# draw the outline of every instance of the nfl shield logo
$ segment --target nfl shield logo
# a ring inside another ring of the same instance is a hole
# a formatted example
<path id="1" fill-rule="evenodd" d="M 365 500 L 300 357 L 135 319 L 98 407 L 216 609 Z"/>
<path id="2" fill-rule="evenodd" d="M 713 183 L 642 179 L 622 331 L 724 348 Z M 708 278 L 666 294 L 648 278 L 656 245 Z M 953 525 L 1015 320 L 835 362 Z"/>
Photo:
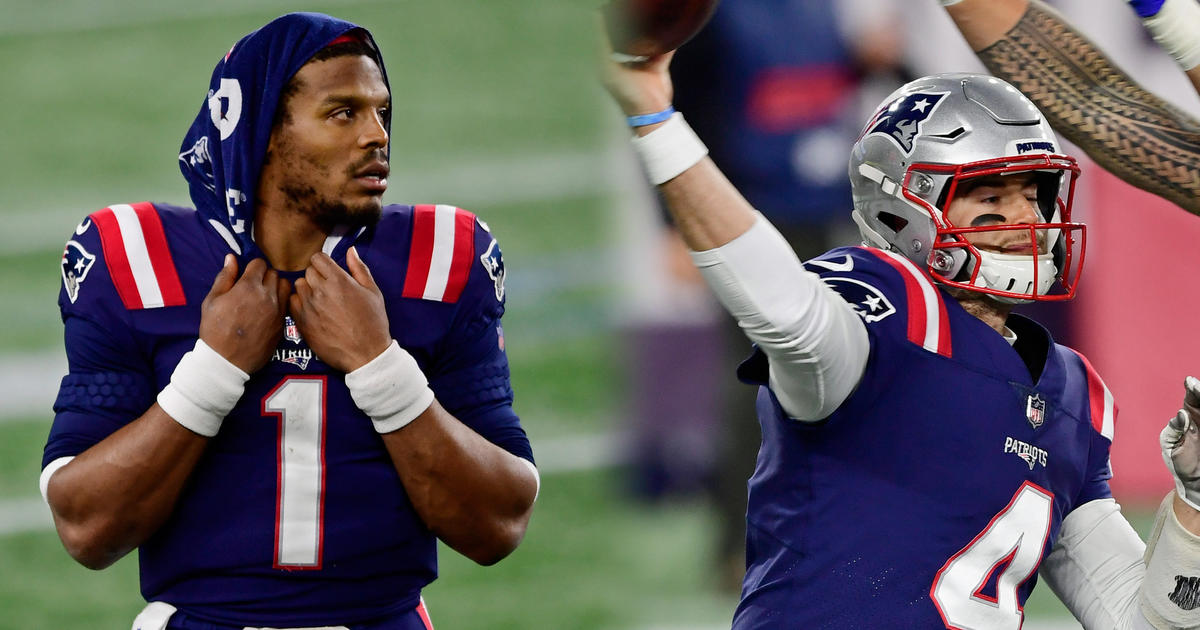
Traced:
<path id="1" fill-rule="evenodd" d="M 1046 402 L 1039 394 L 1032 394 L 1028 396 L 1026 413 L 1028 421 L 1034 429 L 1038 428 L 1045 422 Z"/>
<path id="2" fill-rule="evenodd" d="M 285 338 L 293 343 L 298 344 L 300 343 L 301 339 L 298 329 L 293 319 L 289 316 L 285 316 L 284 331 Z"/>

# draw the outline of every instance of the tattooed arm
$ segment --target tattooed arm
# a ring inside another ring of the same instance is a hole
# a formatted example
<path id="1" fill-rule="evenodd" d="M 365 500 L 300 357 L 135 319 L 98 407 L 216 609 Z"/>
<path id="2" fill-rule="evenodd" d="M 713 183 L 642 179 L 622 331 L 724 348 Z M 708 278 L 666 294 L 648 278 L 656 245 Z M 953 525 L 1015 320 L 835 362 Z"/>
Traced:
<path id="1" fill-rule="evenodd" d="M 1200 214 L 1200 122 L 1145 90 L 1120 70 L 1091 42 L 1067 24 L 1059 14 L 1037 0 L 966 0 L 946 8 L 971 46 L 992 73 L 1012 83 L 1036 103 L 1055 129 L 1080 147 L 1099 164 L 1128 183 L 1169 200 L 1194 214 Z"/>

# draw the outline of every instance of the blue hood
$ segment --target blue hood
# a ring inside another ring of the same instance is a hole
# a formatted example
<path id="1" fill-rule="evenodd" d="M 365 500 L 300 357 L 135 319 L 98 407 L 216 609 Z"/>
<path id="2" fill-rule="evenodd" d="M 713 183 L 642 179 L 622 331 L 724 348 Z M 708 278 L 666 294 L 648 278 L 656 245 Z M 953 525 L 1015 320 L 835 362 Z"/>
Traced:
<path id="1" fill-rule="evenodd" d="M 217 64 L 212 74 L 207 95 L 180 148 L 179 166 L 189 185 L 191 198 L 197 210 L 244 261 L 260 254 L 251 239 L 251 226 L 258 183 L 281 93 L 292 76 L 316 53 L 344 34 L 356 29 L 373 50 L 386 85 L 387 77 L 377 46 L 368 31 L 355 24 L 318 13 L 291 13 L 278 18 L 239 40 Z"/>

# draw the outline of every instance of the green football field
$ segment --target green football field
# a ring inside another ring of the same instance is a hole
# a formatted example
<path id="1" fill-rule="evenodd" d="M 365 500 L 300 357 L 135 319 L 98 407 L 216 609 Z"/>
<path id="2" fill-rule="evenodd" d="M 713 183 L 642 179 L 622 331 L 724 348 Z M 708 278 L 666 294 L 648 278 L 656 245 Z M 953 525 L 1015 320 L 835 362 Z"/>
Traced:
<path id="1" fill-rule="evenodd" d="M 542 494 L 525 541 L 514 555 L 495 567 L 480 568 L 442 548 L 442 576 L 425 594 L 436 627 L 440 629 L 637 629 L 727 628 L 735 598 L 718 590 L 711 569 L 712 518 L 700 499 L 682 499 L 648 507 L 622 494 L 622 469 L 611 464 L 624 403 L 621 346 L 614 303 L 620 290 L 615 277 L 617 176 L 609 168 L 616 116 L 591 76 L 592 0 L 383 0 L 372 2 L 318 2 L 302 7 L 341 16 L 372 28 L 389 64 L 394 106 L 391 202 L 450 202 L 486 217 L 504 249 L 509 281 L 505 326 L 518 407 L 544 469 Z M 100 573 L 75 565 L 61 548 L 37 496 L 36 483 L 55 384 L 62 373 L 61 329 L 56 303 L 62 242 L 82 216 L 105 205 L 148 200 L 189 203 L 175 161 L 182 135 L 203 101 L 211 67 L 238 37 L 296 5 L 276 0 L 211 0 L 203 3 L 147 0 L 39 2 L 0 0 L 0 68 L 4 81 L 0 130 L 0 366 L 0 612 L 0 630 L 125 628 L 142 605 L 133 555 Z M 1060 619 L 1063 611 L 1043 592 L 1029 608 L 1027 629 Z"/>

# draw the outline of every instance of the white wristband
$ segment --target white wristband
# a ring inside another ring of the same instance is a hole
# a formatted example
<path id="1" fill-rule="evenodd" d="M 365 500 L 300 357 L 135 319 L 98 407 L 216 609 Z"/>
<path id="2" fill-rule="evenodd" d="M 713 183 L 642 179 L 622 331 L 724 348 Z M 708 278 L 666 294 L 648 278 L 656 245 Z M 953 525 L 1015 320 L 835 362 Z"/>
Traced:
<path id="1" fill-rule="evenodd" d="M 940 0 L 942 6 L 948 6 L 956 4 L 962 1 L 963 0 Z"/>
<path id="2" fill-rule="evenodd" d="M 216 436 L 223 420 L 241 397 L 249 376 L 210 347 L 203 340 L 197 339 L 193 350 L 183 355 L 173 373 L 169 384 L 158 394 L 157 401 L 160 407 L 177 422 L 195 433 L 209 437 Z"/>
<path id="3" fill-rule="evenodd" d="M 1200 4 L 1193 0 L 1166 0 L 1156 14 L 1142 20 L 1155 41 L 1178 62 L 1185 71 L 1200 66 Z"/>
<path id="4" fill-rule="evenodd" d="M 636 136 L 632 139 L 633 147 L 639 157 L 652 184 L 659 185 L 673 179 L 703 159 L 708 153 L 708 149 L 696 135 L 680 113 L 676 112 L 660 127 L 644 136 Z"/>
<path id="5" fill-rule="evenodd" d="M 434 395 L 428 386 L 428 381 L 413 357 L 393 340 L 390 346 L 373 360 L 346 375 L 345 382 L 356 405 L 371 418 L 378 433 L 387 433 L 404 427 L 428 408 L 434 400 Z"/>
<path id="6" fill-rule="evenodd" d="M 1141 592 L 1141 608 L 1147 619 L 1157 628 L 1200 628 L 1200 585 L 1196 584 L 1200 572 L 1200 538 L 1184 529 L 1174 513 L 1172 492 L 1160 504 L 1155 523 L 1148 540 L 1145 557 L 1146 572 Z"/>

